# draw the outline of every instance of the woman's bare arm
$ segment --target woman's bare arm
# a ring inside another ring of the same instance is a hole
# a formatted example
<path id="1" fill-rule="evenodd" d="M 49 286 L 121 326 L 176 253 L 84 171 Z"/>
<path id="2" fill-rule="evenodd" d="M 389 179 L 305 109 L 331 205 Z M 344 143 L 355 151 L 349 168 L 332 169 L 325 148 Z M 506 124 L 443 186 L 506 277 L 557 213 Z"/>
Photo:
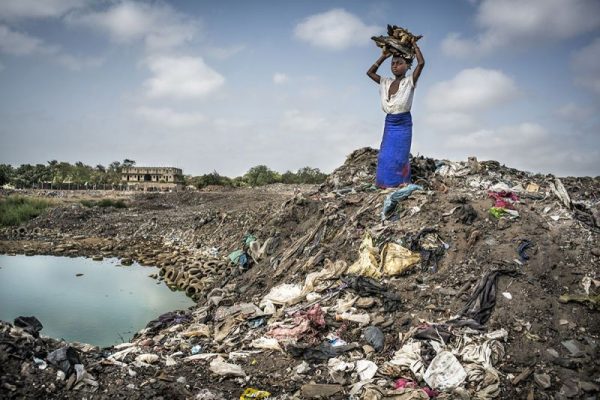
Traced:
<path id="1" fill-rule="evenodd" d="M 391 53 L 384 49 L 383 53 L 382 54 L 375 63 L 371 66 L 367 72 L 367 75 L 374 81 L 378 84 L 380 84 L 381 79 L 380 75 L 376 74 L 379 67 L 386 59 L 390 57 Z"/>

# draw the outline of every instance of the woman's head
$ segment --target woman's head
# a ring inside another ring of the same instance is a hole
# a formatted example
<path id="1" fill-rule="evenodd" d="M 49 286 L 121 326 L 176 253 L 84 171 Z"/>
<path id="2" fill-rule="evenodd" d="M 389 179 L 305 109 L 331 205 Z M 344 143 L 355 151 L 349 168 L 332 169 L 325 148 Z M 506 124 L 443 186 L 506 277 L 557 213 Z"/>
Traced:
<path id="1" fill-rule="evenodd" d="M 391 71 L 396 77 L 402 76 L 411 68 L 412 60 L 403 57 L 399 55 L 394 55 L 391 61 Z"/>

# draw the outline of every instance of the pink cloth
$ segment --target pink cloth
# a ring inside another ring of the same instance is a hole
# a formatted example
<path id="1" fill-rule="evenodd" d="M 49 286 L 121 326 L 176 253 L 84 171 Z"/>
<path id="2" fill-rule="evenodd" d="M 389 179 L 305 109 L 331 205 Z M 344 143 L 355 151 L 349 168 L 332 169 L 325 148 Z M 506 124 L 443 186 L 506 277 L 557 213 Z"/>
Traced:
<path id="1" fill-rule="evenodd" d="M 323 312 L 319 304 L 316 304 L 307 311 L 300 311 L 294 314 L 294 327 L 289 328 L 283 327 L 274 328 L 267 332 L 268 335 L 277 339 L 297 339 L 304 337 L 315 340 L 319 330 L 326 325 Z"/>
<path id="2" fill-rule="evenodd" d="M 489 191 L 488 193 L 489 197 L 494 199 L 495 201 L 494 207 L 505 208 L 510 209 L 514 209 L 513 203 L 519 201 L 519 197 L 515 193 L 506 191 L 498 191 L 500 192 Z"/>
<path id="3" fill-rule="evenodd" d="M 413 381 L 408 379 L 401 378 L 397 380 L 396 381 L 394 385 L 396 390 L 397 389 L 409 388 L 414 389 L 421 389 L 431 398 L 437 397 L 438 393 L 434 390 L 428 387 L 419 387 L 419 385 Z"/>

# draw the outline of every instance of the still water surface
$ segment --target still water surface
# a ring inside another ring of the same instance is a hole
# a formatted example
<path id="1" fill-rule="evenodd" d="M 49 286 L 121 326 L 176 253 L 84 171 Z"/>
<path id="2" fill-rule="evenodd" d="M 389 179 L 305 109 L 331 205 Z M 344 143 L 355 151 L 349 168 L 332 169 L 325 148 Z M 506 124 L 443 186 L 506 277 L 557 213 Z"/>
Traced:
<path id="1" fill-rule="evenodd" d="M 147 276 L 159 271 L 155 268 L 143 267 L 135 264 L 128 267 L 119 267 L 116 258 L 99 262 L 89 259 L 46 256 L 12 256 L 0 255 L 0 319 L 11 322 L 18 316 L 36 316 L 43 325 L 42 335 L 103 346 L 107 346 L 129 340 L 135 332 L 145 327 L 149 321 L 168 311 L 187 308 L 195 303 L 182 292 L 173 292 L 162 282 L 158 285 L 156 280 Z"/>

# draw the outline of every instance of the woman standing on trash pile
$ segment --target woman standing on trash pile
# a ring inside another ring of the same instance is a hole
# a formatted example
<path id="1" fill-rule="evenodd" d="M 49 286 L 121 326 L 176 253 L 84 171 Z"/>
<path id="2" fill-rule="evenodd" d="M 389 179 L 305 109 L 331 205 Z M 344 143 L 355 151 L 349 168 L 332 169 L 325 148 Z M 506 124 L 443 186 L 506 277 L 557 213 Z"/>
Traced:
<path id="1" fill-rule="evenodd" d="M 376 180 L 376 185 L 381 188 L 397 187 L 401 185 L 410 183 L 411 179 L 410 163 L 409 156 L 412 137 L 412 119 L 410 111 L 415 87 L 425 63 L 423 56 L 413 36 L 412 43 L 418 64 L 411 75 L 405 76 L 410 68 L 413 60 L 399 55 L 393 55 L 391 63 L 391 71 L 396 79 L 381 77 L 377 74 L 378 67 L 392 55 L 385 47 L 383 53 L 367 72 L 367 76 L 380 85 L 380 92 L 383 111 L 386 113 L 384 132 L 379 153 Z"/>

